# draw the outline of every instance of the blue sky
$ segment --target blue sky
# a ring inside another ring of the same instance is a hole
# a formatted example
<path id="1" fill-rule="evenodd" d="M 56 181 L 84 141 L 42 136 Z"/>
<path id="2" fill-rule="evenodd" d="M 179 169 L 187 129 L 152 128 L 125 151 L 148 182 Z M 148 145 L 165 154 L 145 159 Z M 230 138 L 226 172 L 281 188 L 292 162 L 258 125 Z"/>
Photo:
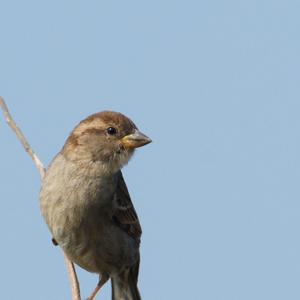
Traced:
<path id="1" fill-rule="evenodd" d="M 132 118 L 142 131 L 154 139 L 152 144 L 140 149 L 123 172 L 143 227 L 142 258 L 139 286 L 144 299 L 264 300 L 300 299 L 300 242 L 299 238 L 300 216 L 299 191 L 300 169 L 300 83 L 299 1 L 230 1 L 32 1 L 11 1 L 1 2 L 0 94 L 6 99 L 12 113 L 42 161 L 47 165 L 62 146 L 67 136 L 77 122 L 92 113 L 106 109 L 120 111 Z M 39 180 L 38 172 L 2 119 L 0 123 L 1 150 L 0 165 L 1 199 L 0 203 L 1 269 L 1 299 L 19 299 L 66 300 L 70 293 L 61 253 L 50 241 L 51 237 L 40 215 L 38 204 Z M 79 269 L 82 294 L 85 298 L 95 286 L 97 277 Z M 110 287 L 107 283 L 98 299 L 110 299 Z"/>

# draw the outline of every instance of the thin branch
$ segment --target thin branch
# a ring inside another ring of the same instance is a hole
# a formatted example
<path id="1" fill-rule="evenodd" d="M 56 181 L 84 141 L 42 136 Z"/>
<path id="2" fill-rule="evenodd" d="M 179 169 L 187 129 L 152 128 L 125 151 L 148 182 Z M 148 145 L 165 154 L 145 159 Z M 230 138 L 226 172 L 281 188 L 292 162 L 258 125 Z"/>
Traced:
<path id="1" fill-rule="evenodd" d="M 41 179 L 43 179 L 45 175 L 45 169 L 42 163 L 32 149 L 21 130 L 19 128 L 14 121 L 10 114 L 7 106 L 3 98 L 0 95 L 0 106 L 3 111 L 5 118 L 6 121 L 13 131 L 17 136 L 17 137 L 22 144 L 26 152 L 27 152 L 34 162 L 40 174 Z"/>
<path id="2" fill-rule="evenodd" d="M 17 137 L 22 144 L 25 150 L 29 155 L 31 157 L 39 172 L 42 181 L 45 176 L 46 171 L 42 163 L 29 144 L 24 135 L 20 129 L 16 124 L 9 112 L 8 108 L 3 98 L 0 95 L 0 107 L 3 111 L 4 115 L 6 121 Z M 71 286 L 72 300 L 80 300 L 80 292 L 79 283 L 73 262 L 72 263 L 64 253 L 65 261 L 68 273 Z"/>
<path id="3" fill-rule="evenodd" d="M 69 277 L 69 279 L 71 287 L 72 296 L 72 300 L 80 300 L 80 287 L 74 264 L 71 260 L 70 261 L 64 252 L 64 257 Z"/>

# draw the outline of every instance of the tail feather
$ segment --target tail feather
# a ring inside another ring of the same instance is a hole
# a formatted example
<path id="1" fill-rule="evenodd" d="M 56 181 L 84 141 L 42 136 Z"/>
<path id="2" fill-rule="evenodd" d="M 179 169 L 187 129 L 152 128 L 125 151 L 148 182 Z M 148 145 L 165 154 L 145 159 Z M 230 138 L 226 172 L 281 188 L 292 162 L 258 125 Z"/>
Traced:
<path id="1" fill-rule="evenodd" d="M 141 300 L 141 297 L 137 286 L 138 272 L 139 266 L 138 264 L 133 267 L 132 268 L 125 271 L 118 275 L 111 278 L 112 286 L 112 300 Z"/>

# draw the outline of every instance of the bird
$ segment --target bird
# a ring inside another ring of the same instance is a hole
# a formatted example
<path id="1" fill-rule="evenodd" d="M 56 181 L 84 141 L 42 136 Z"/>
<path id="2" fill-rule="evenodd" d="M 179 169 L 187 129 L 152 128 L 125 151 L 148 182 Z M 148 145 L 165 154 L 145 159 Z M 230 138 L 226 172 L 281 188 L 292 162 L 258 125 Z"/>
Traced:
<path id="1" fill-rule="evenodd" d="M 42 183 L 39 197 L 41 213 L 52 234 L 53 243 L 59 245 L 70 260 L 85 270 L 99 275 L 98 284 L 87 300 L 93 300 L 103 285 L 111 278 L 112 294 L 112 300 L 140 300 L 141 296 L 137 285 L 140 260 L 140 243 L 142 231 L 138 216 L 134 207 L 121 170 L 129 161 L 137 148 L 148 144 L 153 141 L 140 131 L 131 119 L 118 112 L 110 111 L 102 111 L 89 116 L 78 124 L 70 134 L 61 150 L 54 158 L 46 171 L 45 177 Z"/>

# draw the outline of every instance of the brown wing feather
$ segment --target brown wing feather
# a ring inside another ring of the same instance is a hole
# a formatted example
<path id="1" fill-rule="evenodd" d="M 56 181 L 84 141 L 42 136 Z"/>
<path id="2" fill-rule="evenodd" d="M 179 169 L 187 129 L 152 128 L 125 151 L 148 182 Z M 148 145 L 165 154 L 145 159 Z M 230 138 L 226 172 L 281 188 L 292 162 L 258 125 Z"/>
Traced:
<path id="1" fill-rule="evenodd" d="M 138 217 L 132 202 L 122 174 L 120 171 L 119 175 L 118 184 L 115 196 L 117 207 L 113 217 L 116 223 L 131 236 L 138 240 L 140 239 L 142 232 Z"/>

